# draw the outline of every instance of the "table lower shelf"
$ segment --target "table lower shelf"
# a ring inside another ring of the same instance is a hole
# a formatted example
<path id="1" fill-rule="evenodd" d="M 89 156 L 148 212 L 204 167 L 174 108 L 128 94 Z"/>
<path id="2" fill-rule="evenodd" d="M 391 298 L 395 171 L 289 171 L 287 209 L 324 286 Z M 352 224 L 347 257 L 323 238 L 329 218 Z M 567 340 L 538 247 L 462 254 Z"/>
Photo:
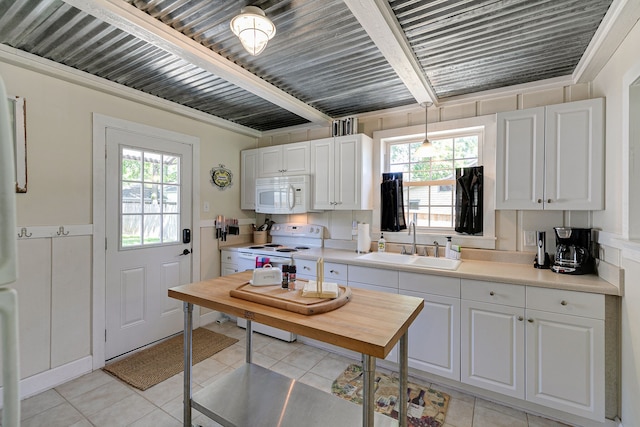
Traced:
<path id="1" fill-rule="evenodd" d="M 362 424 L 363 407 L 355 404 L 254 364 L 245 364 L 196 393 L 192 397 L 192 407 L 225 427 L 263 426 L 297 427 L 301 426 L 310 427 L 339 426 L 352 427 Z M 376 427 L 398 426 L 398 422 L 392 418 L 376 413 L 374 418 Z"/>

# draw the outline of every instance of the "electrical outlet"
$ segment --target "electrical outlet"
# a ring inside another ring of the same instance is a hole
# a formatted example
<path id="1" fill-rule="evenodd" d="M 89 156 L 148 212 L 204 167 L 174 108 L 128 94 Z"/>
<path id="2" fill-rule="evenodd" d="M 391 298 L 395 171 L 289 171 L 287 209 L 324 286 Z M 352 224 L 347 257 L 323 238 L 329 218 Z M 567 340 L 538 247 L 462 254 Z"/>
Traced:
<path id="1" fill-rule="evenodd" d="M 523 233 L 524 235 L 524 246 L 528 246 L 535 247 L 537 246 L 536 237 L 536 232 L 534 231 L 525 230 Z"/>

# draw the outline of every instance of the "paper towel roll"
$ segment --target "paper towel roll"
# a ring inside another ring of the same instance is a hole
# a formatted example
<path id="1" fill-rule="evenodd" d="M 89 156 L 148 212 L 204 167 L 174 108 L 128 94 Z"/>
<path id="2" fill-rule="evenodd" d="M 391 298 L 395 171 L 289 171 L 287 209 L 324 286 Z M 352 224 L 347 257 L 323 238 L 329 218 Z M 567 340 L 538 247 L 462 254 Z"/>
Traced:
<path id="1" fill-rule="evenodd" d="M 370 228 L 369 224 L 364 223 L 358 224 L 357 253 L 366 253 L 370 252 L 371 244 L 370 232 Z"/>

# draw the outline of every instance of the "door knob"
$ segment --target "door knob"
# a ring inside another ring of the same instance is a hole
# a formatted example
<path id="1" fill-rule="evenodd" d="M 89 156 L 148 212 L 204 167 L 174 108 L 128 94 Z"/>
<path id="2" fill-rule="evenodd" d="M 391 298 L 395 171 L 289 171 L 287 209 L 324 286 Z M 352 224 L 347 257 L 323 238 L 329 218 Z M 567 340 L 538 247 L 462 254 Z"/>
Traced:
<path id="1" fill-rule="evenodd" d="M 180 256 L 187 255 L 191 253 L 192 252 L 188 249 L 184 249 L 182 253 L 178 255 Z"/>

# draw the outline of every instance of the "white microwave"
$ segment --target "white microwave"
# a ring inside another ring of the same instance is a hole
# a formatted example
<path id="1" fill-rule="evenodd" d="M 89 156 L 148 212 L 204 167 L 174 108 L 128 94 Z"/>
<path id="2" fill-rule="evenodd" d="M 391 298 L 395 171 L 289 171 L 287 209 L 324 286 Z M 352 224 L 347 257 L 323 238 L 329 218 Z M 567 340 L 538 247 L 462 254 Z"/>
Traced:
<path id="1" fill-rule="evenodd" d="M 286 176 L 262 178 L 256 178 L 256 187 L 255 210 L 257 213 L 280 214 L 293 214 L 304 213 L 309 210 L 311 205 L 310 184 L 310 175 L 300 175 L 298 176 Z"/>

